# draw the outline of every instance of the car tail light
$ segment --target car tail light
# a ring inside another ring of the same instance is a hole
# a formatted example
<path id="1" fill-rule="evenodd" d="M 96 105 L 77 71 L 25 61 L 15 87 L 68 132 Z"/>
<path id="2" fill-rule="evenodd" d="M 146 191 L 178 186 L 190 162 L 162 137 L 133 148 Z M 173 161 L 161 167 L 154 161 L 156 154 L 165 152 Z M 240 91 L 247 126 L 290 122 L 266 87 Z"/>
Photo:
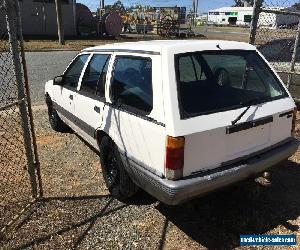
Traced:
<path id="1" fill-rule="evenodd" d="M 291 132 L 293 136 L 295 133 L 296 122 L 297 112 L 297 108 L 294 108 L 293 115 L 292 123 L 292 127 Z"/>
<path id="2" fill-rule="evenodd" d="M 167 179 L 175 180 L 181 178 L 183 174 L 184 156 L 184 150 L 185 138 L 181 136 L 182 137 L 175 137 L 167 136 L 166 141 L 166 149 L 165 170 L 165 174 Z"/>

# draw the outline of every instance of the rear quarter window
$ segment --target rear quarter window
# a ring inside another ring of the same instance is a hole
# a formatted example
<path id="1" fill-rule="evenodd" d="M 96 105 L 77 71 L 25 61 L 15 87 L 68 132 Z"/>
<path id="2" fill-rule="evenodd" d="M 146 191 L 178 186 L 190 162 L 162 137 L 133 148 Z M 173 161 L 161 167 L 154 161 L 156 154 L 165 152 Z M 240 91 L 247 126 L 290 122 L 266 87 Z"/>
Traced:
<path id="1" fill-rule="evenodd" d="M 151 58 L 130 56 L 131 57 L 123 56 L 117 56 L 115 61 L 114 70 L 112 78 L 111 91 L 111 99 L 115 102 L 119 104 L 123 108 L 132 111 L 136 113 L 144 115 L 148 115 L 151 111 L 153 107 L 152 77 L 152 62 Z"/>

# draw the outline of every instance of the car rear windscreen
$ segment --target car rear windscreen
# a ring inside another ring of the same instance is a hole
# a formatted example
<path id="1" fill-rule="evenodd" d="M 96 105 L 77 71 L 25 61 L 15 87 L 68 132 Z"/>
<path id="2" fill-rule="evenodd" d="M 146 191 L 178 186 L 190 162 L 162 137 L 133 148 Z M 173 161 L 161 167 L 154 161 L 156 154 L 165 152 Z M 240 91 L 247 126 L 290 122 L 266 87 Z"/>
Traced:
<path id="1" fill-rule="evenodd" d="M 212 113 L 248 106 L 250 104 L 256 104 L 274 100 L 288 96 L 284 88 L 271 70 L 262 58 L 254 51 L 236 50 L 232 51 L 224 50 L 222 51 L 215 51 L 195 52 L 175 55 L 175 64 L 178 89 L 178 95 L 181 117 L 182 119 Z"/>

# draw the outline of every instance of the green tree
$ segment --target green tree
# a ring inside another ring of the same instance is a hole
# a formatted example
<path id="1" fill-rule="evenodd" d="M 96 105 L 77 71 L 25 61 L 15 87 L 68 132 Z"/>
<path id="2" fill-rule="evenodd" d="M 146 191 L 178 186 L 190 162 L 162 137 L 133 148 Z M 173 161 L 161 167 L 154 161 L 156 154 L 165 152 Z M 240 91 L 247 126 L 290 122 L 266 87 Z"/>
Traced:
<path id="1" fill-rule="evenodd" d="M 150 12 L 156 11 L 155 10 L 155 8 L 149 5 L 145 5 L 145 6 L 139 4 L 133 5 L 125 9 L 129 12 L 130 12 L 134 10 L 146 10 Z"/>
<path id="2" fill-rule="evenodd" d="M 125 12 L 125 8 L 123 4 L 120 0 L 116 1 L 115 3 L 111 5 L 105 5 L 105 12 L 114 11 L 116 11 L 122 14 Z"/>
<path id="3" fill-rule="evenodd" d="M 300 3 L 294 3 L 296 4 L 292 5 L 292 7 L 297 8 L 295 9 L 300 10 Z"/>
<path id="4" fill-rule="evenodd" d="M 234 8 L 235 7 L 243 7 L 245 2 L 249 4 L 251 6 L 255 5 L 254 4 L 254 0 L 235 0 Z"/>

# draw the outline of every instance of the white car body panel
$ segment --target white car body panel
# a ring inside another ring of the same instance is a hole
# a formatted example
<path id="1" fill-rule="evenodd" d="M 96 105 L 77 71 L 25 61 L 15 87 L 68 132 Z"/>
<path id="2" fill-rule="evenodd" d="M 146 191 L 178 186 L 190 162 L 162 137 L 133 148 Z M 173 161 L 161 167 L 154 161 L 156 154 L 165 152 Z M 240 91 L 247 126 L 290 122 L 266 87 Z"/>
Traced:
<path id="1" fill-rule="evenodd" d="M 278 114 L 291 110 L 294 104 L 290 97 L 263 104 L 259 107 L 255 106 L 250 108 L 246 114 L 237 124 L 252 120 L 256 120 L 271 115 L 273 116 L 273 122 L 264 125 L 234 133 L 230 135 L 226 134 L 226 127 L 231 125 L 231 123 L 245 108 L 241 109 L 192 118 L 178 123 L 178 129 L 176 135 L 186 135 L 185 156 L 185 164 L 184 175 L 215 168 L 221 166 L 221 164 L 269 147 L 291 136 L 292 119 L 281 118 Z M 186 128 L 191 128 L 188 132 Z"/>

